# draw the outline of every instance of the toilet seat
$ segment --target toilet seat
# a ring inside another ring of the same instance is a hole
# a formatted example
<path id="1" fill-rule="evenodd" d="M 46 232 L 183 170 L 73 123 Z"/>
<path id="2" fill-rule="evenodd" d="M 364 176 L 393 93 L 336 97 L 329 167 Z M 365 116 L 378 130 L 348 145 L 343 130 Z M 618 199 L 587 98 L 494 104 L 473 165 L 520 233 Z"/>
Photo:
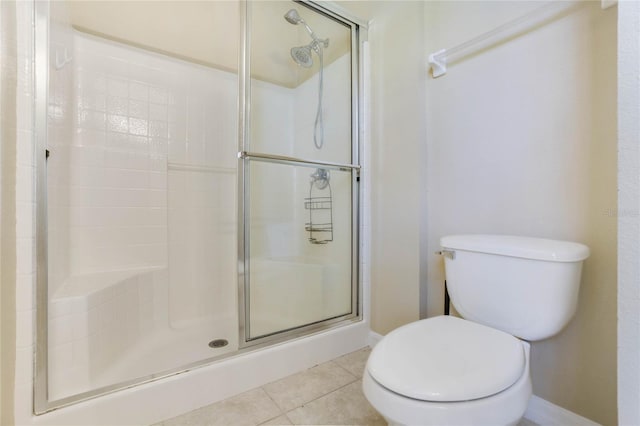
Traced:
<path id="1" fill-rule="evenodd" d="M 417 400 L 437 402 L 451 402 L 475 400 L 499 393 L 510 387 L 523 376 L 526 366 L 526 358 L 521 341 L 509 334 L 473 322 L 450 316 L 441 316 L 415 322 L 396 329 L 383 338 L 373 350 L 367 364 L 367 371 L 378 384 L 399 395 Z"/>

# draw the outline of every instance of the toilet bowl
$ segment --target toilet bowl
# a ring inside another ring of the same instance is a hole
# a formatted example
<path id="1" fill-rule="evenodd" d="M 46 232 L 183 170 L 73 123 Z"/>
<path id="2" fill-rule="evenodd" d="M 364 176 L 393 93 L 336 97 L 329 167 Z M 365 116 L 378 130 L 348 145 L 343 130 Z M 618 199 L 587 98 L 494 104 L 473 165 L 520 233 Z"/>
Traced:
<path id="1" fill-rule="evenodd" d="M 522 418 L 532 393 L 529 369 L 529 344 L 504 333 L 513 342 L 506 342 L 505 353 L 497 353 L 498 349 L 482 344 L 486 331 L 493 332 L 498 331 L 459 318 L 441 316 L 412 323 L 394 330 L 373 349 L 363 376 L 363 392 L 372 405 L 391 425 L 492 425 L 515 425 Z M 508 371 L 499 368 L 501 363 L 508 364 Z M 399 385 L 403 380 L 412 384 Z M 475 337 L 468 334 L 478 332 Z M 418 343 L 430 342 L 426 346 Z"/>
<path id="2" fill-rule="evenodd" d="M 363 379 L 363 391 L 372 406 L 392 425 L 516 425 L 524 414 L 532 393 L 529 366 L 530 342 L 545 339 L 558 333 L 569 322 L 576 310 L 583 261 L 589 256 L 589 248 L 578 243 L 526 237 L 497 235 L 459 235 L 444 237 L 440 241 L 445 262 L 445 273 L 452 304 L 463 318 L 440 316 L 410 323 L 390 332 L 373 349 L 367 363 Z"/>

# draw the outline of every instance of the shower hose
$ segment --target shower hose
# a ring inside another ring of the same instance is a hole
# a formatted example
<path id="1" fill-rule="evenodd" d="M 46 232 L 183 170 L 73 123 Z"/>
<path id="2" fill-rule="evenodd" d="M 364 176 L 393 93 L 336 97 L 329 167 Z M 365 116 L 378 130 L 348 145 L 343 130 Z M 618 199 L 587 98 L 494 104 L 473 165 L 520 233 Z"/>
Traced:
<path id="1" fill-rule="evenodd" d="M 323 89 L 324 84 L 323 83 L 323 50 L 320 45 L 317 51 L 320 61 L 319 88 L 318 97 L 318 106 L 314 126 L 314 144 L 318 150 L 322 149 L 324 142 L 323 114 L 322 111 Z"/>

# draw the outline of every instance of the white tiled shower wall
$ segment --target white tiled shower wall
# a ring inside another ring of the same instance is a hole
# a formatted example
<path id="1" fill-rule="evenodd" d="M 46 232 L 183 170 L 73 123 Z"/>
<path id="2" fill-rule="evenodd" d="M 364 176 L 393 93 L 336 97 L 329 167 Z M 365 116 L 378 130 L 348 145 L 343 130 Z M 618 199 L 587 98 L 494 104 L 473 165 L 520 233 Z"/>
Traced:
<path id="1" fill-rule="evenodd" d="M 114 383 L 109 370 L 120 357 L 134 349 L 144 336 L 163 324 L 163 311 L 156 309 L 154 299 L 161 285 L 166 286 L 166 269 L 158 268 L 154 270 L 139 270 L 136 274 L 132 270 L 109 272 L 75 277 L 68 280 L 63 289 L 49 304 L 49 398 L 55 399 Z"/>
<path id="2" fill-rule="evenodd" d="M 49 194 L 54 206 L 61 206 L 54 228 L 66 228 L 69 238 L 54 234 L 51 264 L 68 264 L 68 274 L 62 283 L 52 289 L 50 307 L 50 363 L 52 396 L 57 397 L 83 390 L 102 382 L 100 375 L 120 356 L 140 343 L 140 338 L 159 328 L 167 327 L 170 314 L 173 326 L 183 320 L 214 312 L 230 315 L 234 312 L 234 250 L 227 249 L 235 243 L 235 115 L 234 110 L 236 77 L 232 74 L 186 63 L 74 32 L 68 40 L 74 45 L 72 62 L 58 70 L 52 68 L 51 142 L 50 179 L 61 184 Z M 211 286 L 210 276 L 215 276 L 219 285 Z M 74 116 L 69 133 L 69 115 Z M 76 109 L 68 108 L 69 103 L 77 105 Z M 64 77 L 73 69 L 71 78 Z"/>
<path id="3" fill-rule="evenodd" d="M 168 243 L 167 226 L 170 206 L 167 197 L 171 172 L 189 172 L 216 172 L 233 173 L 236 163 L 235 110 L 231 108 L 236 102 L 236 75 L 187 63 L 75 32 L 75 80 L 74 95 L 77 105 L 74 138 L 70 148 L 71 222 L 71 275 L 132 268 L 168 266 Z M 233 208 L 235 183 L 228 180 L 222 191 L 215 191 L 218 208 Z M 203 188 L 178 186 L 175 191 L 193 190 L 200 193 Z M 185 200 L 176 199 L 177 208 Z"/>
<path id="4" fill-rule="evenodd" d="M 51 397 L 59 397 L 109 383 L 108 370 L 118 358 L 143 343 L 143 337 L 163 327 L 182 328 L 202 321 L 234 318 L 237 304 L 236 275 L 236 106 L 237 75 L 193 64 L 83 34 L 62 25 L 52 31 L 61 40 L 53 39 L 50 97 L 49 174 L 52 229 L 49 264 L 56 264 L 50 295 L 50 349 Z M 255 146 L 276 144 L 275 149 L 309 153 L 303 157 L 314 158 L 311 150 L 294 146 L 294 134 L 311 148 L 312 120 L 294 121 L 294 108 L 305 102 L 307 112 L 315 110 L 317 79 L 309 80 L 296 90 L 255 81 L 254 98 L 269 100 L 263 105 L 255 104 L 254 114 L 269 124 L 254 135 Z M 258 225 L 275 228 L 274 239 L 282 239 L 277 223 L 287 223 L 295 246 L 312 255 L 303 228 L 306 214 L 302 209 L 309 178 L 289 171 L 283 176 L 263 175 L 258 191 L 279 210 L 274 218 L 257 218 Z M 325 100 L 345 104 L 344 118 L 350 119 L 348 91 L 336 84 L 350 67 L 347 56 L 328 67 Z M 327 127 L 327 156 L 349 144 L 349 130 L 340 139 Z M 71 62 L 57 69 L 55 56 L 66 58 L 65 51 L 72 51 Z M 334 247 L 336 261 L 350 252 L 349 246 Z M 303 297 L 299 309 L 306 309 Z M 308 265 L 310 275 L 316 265 Z M 210 277 L 217 277 L 213 286 Z"/>
<path id="5" fill-rule="evenodd" d="M 167 179 L 168 112 L 169 100 L 162 74 L 150 64 L 144 67 L 136 55 L 76 33 L 74 37 L 76 47 L 73 64 L 75 68 L 74 97 L 77 103 L 74 139 L 71 144 L 68 167 L 70 171 L 70 248 L 71 276 L 112 270 L 167 265 L 167 201 L 166 197 Z"/>

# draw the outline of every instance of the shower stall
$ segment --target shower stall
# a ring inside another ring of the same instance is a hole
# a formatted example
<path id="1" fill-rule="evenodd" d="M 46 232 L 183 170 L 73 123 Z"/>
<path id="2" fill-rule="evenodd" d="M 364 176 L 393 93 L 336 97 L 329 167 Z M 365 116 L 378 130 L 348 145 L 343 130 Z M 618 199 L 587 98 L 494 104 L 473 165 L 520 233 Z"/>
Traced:
<path id="1" fill-rule="evenodd" d="M 38 229 L 37 326 L 35 397 L 36 414 L 115 391 L 209 365 L 361 321 L 363 304 L 359 254 L 362 96 L 362 44 L 367 33 L 364 24 L 331 4 L 311 1 L 209 2 L 152 1 L 148 2 L 72 1 L 36 2 L 36 92 Z"/>

